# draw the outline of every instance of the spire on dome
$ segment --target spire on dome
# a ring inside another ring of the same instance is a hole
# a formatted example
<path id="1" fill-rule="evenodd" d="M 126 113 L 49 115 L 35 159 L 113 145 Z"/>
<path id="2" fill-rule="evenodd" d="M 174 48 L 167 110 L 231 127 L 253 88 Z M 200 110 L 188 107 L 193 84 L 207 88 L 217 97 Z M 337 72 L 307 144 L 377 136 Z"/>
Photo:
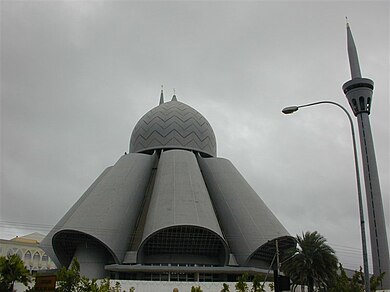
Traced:
<path id="1" fill-rule="evenodd" d="M 163 85 L 161 85 L 161 91 L 159 105 L 163 104 L 164 102 L 163 89 Z"/>
<path id="2" fill-rule="evenodd" d="M 177 101 L 176 92 L 175 88 L 174 90 L 173 88 L 174 93 L 171 101 Z"/>
<path id="3" fill-rule="evenodd" d="M 356 48 L 352 34 L 348 21 L 348 19 L 346 16 L 347 24 L 346 22 L 347 30 L 347 44 L 348 52 L 350 67 L 351 74 L 351 78 L 361 78 L 361 73 L 360 68 L 357 51 Z"/>

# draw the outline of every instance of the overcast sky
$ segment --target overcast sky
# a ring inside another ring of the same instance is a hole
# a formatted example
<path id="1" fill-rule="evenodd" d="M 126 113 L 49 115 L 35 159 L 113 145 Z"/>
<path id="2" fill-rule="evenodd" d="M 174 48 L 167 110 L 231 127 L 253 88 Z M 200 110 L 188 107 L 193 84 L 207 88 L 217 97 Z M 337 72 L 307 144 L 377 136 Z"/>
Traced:
<path id="1" fill-rule="evenodd" d="M 235 2 L 209 1 L 138 2 L 124 1 L 1 1 L 1 194 L 0 239 L 35 232 L 47 233 L 107 166 L 113 165 L 127 149 L 132 129 L 143 114 L 158 104 L 160 85 L 164 85 L 166 99 L 170 99 L 175 88 L 178 99 L 201 112 L 211 124 L 217 137 L 218 156 L 230 159 L 292 235 L 316 230 L 326 237 L 346 267 L 357 268 L 362 262 L 356 186 L 350 128 L 345 114 L 337 107 L 324 105 L 303 109 L 290 116 L 283 115 L 280 110 L 285 106 L 323 100 L 333 100 L 350 109 L 340 86 L 350 78 L 346 48 L 345 16 L 348 16 L 357 47 L 363 76 L 375 80 L 375 88 L 370 118 L 375 144 L 387 225 L 389 227 L 389 124 L 389 1 L 268 2 L 260 1 Z"/>

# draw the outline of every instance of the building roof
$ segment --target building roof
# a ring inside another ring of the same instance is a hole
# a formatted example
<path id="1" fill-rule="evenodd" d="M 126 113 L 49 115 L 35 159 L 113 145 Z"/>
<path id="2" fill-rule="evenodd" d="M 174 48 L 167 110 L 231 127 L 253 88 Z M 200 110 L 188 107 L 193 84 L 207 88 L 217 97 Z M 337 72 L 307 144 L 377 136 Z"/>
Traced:
<path id="1" fill-rule="evenodd" d="M 22 243 L 40 243 L 45 236 L 43 234 L 36 232 L 30 234 L 22 236 L 16 236 L 16 237 L 11 239 L 11 241 L 14 241 Z"/>
<path id="2" fill-rule="evenodd" d="M 216 156 L 216 139 L 212 127 L 203 115 L 191 107 L 173 98 L 172 101 L 163 103 L 146 113 L 137 123 L 132 133 L 130 141 L 130 153 L 142 153 L 154 150 L 163 149 L 183 149 L 197 151 L 207 156 Z"/>

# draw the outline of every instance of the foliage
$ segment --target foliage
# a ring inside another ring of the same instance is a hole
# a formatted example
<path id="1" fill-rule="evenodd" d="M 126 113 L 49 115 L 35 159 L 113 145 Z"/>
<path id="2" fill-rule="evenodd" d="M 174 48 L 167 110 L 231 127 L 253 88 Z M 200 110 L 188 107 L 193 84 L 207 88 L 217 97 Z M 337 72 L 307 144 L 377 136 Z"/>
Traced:
<path id="1" fill-rule="evenodd" d="M 82 277 L 79 284 L 78 285 L 78 291 L 83 292 L 99 292 L 100 290 L 96 280 L 94 278 L 91 282 L 88 278 L 84 277 Z"/>
<path id="2" fill-rule="evenodd" d="M 23 283 L 26 287 L 30 281 L 30 276 L 29 272 L 25 267 L 23 262 L 18 256 L 14 254 L 15 255 L 9 255 L 6 257 L 0 257 L 0 291 L 13 291 L 14 283 L 17 282 Z"/>
<path id="3" fill-rule="evenodd" d="M 252 292 L 264 292 L 265 290 L 263 288 L 263 278 L 260 274 L 256 274 L 253 279 L 253 285 L 251 291 Z"/>
<path id="4" fill-rule="evenodd" d="M 221 291 L 219 292 L 230 292 L 230 288 L 228 284 L 224 283 L 223 282 L 223 287 Z"/>
<path id="5" fill-rule="evenodd" d="M 258 274 L 254 275 L 253 279 L 252 288 L 251 287 L 250 291 L 247 283 L 249 279 L 249 277 L 248 273 L 244 273 L 242 276 L 238 277 L 238 281 L 235 286 L 236 291 L 241 292 L 249 292 L 247 291 L 254 292 L 264 292 L 264 275 Z M 224 287 L 221 291 L 221 292 L 230 291 L 228 285 L 224 283 L 223 286 Z"/>
<path id="6" fill-rule="evenodd" d="M 336 278 L 335 280 L 332 288 L 330 288 L 329 292 L 334 292 L 338 291 L 342 292 L 343 291 L 345 292 L 350 291 L 350 292 L 355 291 L 360 291 L 353 288 L 352 288 L 350 280 L 346 274 L 346 273 L 341 264 L 339 262 L 339 273 Z"/>
<path id="7" fill-rule="evenodd" d="M 365 292 L 364 281 L 364 274 L 361 267 L 359 271 L 355 271 L 351 279 L 348 277 L 341 263 L 339 263 L 339 272 L 336 278 L 332 287 L 327 291 L 332 292 Z M 370 279 L 370 283 L 371 291 L 375 291 L 378 289 L 381 282 L 384 276 L 384 272 L 379 276 L 372 275 Z"/>
<path id="8" fill-rule="evenodd" d="M 114 288 L 110 289 L 114 292 L 121 292 L 121 286 L 119 282 L 116 282 Z M 109 286 L 109 279 L 108 281 L 108 288 Z"/>
<path id="9" fill-rule="evenodd" d="M 385 272 L 383 272 L 378 276 L 372 275 L 370 278 L 370 285 L 371 291 L 376 291 L 381 285 L 385 275 Z M 364 278 L 364 274 L 362 273 L 362 269 L 360 266 L 360 272 L 362 280 Z"/>
<path id="10" fill-rule="evenodd" d="M 84 276 L 80 276 L 80 265 L 76 258 L 72 262 L 69 269 L 62 267 L 57 274 L 57 287 L 56 291 L 61 292 L 121 292 L 121 286 L 119 282 L 116 282 L 115 287 L 110 288 L 110 279 L 103 279 L 100 283 L 100 285 L 96 279 L 91 280 Z"/>
<path id="11" fill-rule="evenodd" d="M 288 276 L 289 276 L 294 285 L 300 284 L 308 286 L 308 292 L 313 292 L 315 286 L 321 289 L 327 287 L 333 283 L 337 275 L 337 265 L 338 261 L 334 251 L 330 246 L 326 244 L 326 239 L 316 231 L 312 232 L 307 232 L 296 238 L 297 245 L 286 252 L 282 261 L 281 270 Z"/>
<path id="12" fill-rule="evenodd" d="M 102 280 L 100 284 L 100 291 L 98 292 L 109 292 L 110 290 L 110 280 L 107 278 L 106 278 Z"/>
<path id="13" fill-rule="evenodd" d="M 203 291 L 200 286 L 192 286 L 191 288 L 191 292 L 203 292 Z"/>
<path id="14" fill-rule="evenodd" d="M 80 271 L 80 265 L 76 258 L 72 261 L 70 268 L 71 269 L 67 269 L 63 266 L 57 274 L 57 284 L 58 286 L 57 291 L 62 292 L 71 292 L 76 291 L 76 289 L 80 284 L 81 280 Z"/>
<path id="15" fill-rule="evenodd" d="M 248 279 L 248 274 L 246 273 L 245 272 L 242 276 L 238 277 L 238 281 L 235 286 L 236 290 L 236 291 L 241 292 L 246 292 L 248 291 L 248 287 L 247 283 Z"/>

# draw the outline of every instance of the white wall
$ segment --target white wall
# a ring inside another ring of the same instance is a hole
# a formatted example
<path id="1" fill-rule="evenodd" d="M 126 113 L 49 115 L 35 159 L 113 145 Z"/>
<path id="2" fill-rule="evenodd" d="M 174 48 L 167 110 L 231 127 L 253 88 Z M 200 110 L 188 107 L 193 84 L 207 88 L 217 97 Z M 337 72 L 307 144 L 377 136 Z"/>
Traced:
<path id="1" fill-rule="evenodd" d="M 200 286 L 204 292 L 220 292 L 223 287 L 223 282 L 171 282 L 161 281 L 157 282 L 147 281 L 116 280 L 111 280 L 111 286 L 114 286 L 116 281 L 120 283 L 122 292 L 124 291 L 128 292 L 131 287 L 135 287 L 135 292 L 172 292 L 174 288 L 178 288 L 178 292 L 190 292 L 192 286 Z M 236 291 L 235 286 L 236 282 L 226 282 L 229 286 L 231 292 Z M 270 282 L 266 282 L 265 287 L 266 292 L 270 292 L 272 291 L 269 286 Z M 249 288 L 252 288 L 251 283 L 248 283 Z"/>

